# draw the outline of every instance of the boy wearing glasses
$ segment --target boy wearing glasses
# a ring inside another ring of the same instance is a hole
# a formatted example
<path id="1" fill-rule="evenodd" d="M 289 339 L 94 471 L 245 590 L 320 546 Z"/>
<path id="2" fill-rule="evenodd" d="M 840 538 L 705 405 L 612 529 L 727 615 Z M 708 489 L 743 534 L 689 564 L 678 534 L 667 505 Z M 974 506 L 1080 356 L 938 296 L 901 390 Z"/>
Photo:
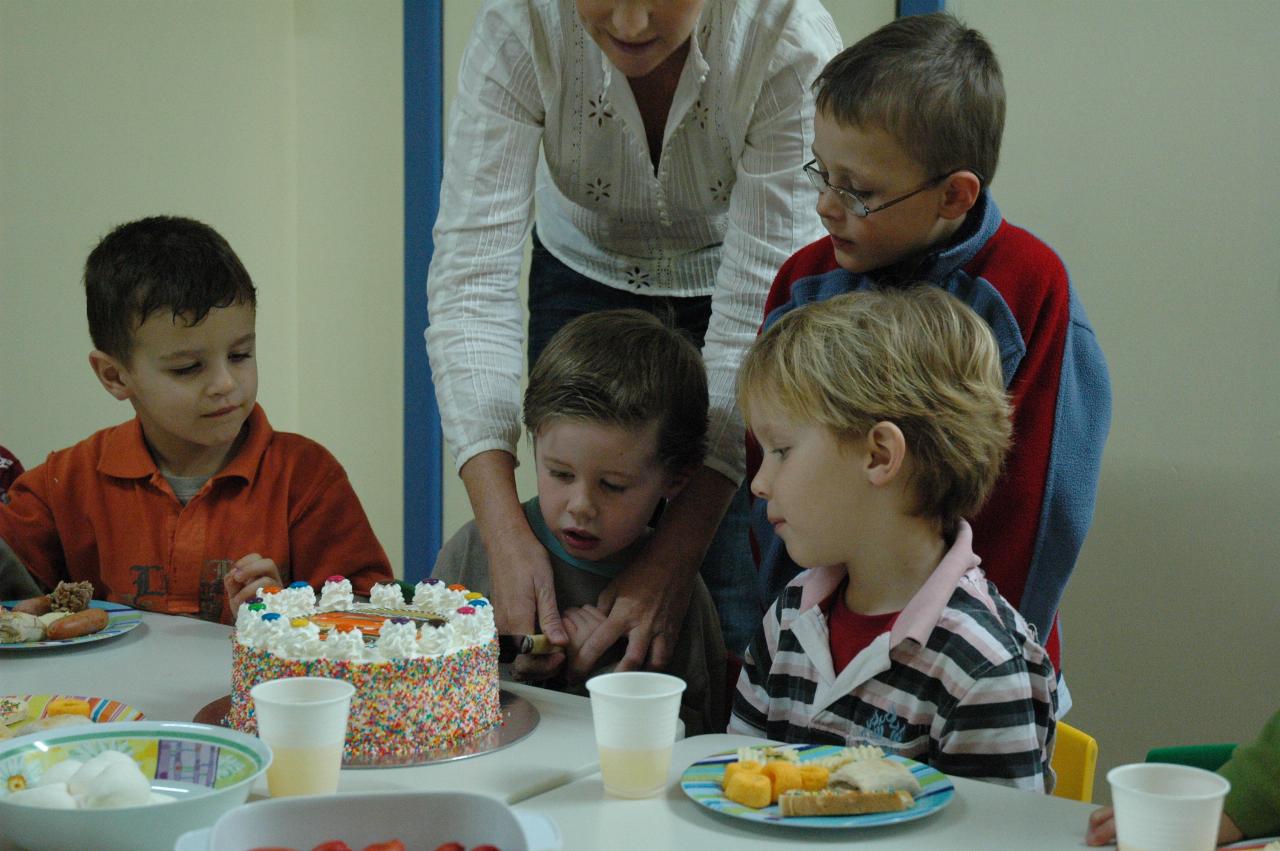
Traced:
<path id="1" fill-rule="evenodd" d="M 988 503 L 972 520 L 975 550 L 984 554 L 983 571 L 1038 631 L 1056 667 L 1060 664 L 1056 610 L 1092 517 L 1102 451 L 1110 420 L 1110 389 L 1105 360 L 1060 258 L 1038 238 L 1004 221 L 988 188 L 996 169 L 1004 121 L 1005 97 L 999 64 L 984 37 L 947 13 L 901 17 L 832 58 L 816 80 L 814 159 L 803 168 L 818 192 L 817 210 L 830 235 L 795 253 L 778 272 L 766 304 L 763 330 L 797 307 L 843 293 L 924 281 L 952 293 L 978 312 L 991 327 L 999 346 L 1004 381 L 1014 405 L 1012 450 Z M 768 502 L 758 498 L 752 508 L 752 531 L 759 547 L 761 573 L 769 600 L 799 571 L 767 520 Z M 749 447 L 749 476 L 759 464 L 755 445 Z M 1062 711 L 1070 705 L 1064 689 Z"/>

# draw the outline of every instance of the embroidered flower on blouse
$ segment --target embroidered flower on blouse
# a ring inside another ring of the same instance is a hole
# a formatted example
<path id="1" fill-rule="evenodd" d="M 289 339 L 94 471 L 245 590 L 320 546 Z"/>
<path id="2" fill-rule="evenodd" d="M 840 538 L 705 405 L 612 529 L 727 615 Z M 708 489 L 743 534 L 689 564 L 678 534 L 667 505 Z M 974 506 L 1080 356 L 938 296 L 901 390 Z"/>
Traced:
<path id="1" fill-rule="evenodd" d="M 710 110 L 701 100 L 697 100 L 693 106 L 691 111 L 693 116 L 698 123 L 700 128 L 705 129 L 709 120 Z"/>
<path id="2" fill-rule="evenodd" d="M 590 99 L 588 115 L 589 119 L 595 120 L 598 127 L 602 127 L 605 121 L 613 118 L 614 114 L 610 103 L 604 93 Z"/>
<path id="3" fill-rule="evenodd" d="M 727 184 L 723 180 L 717 179 L 710 187 L 711 194 L 713 200 L 719 203 L 724 203 L 728 202 L 731 192 L 731 186 Z"/>
<path id="4" fill-rule="evenodd" d="M 698 40 L 700 45 L 704 46 L 707 44 L 710 34 L 711 27 L 709 23 L 705 23 L 699 28 L 698 35 Z"/>
<path id="5" fill-rule="evenodd" d="M 638 266 L 634 266 L 626 270 L 627 281 L 629 285 L 637 289 L 651 286 L 649 279 L 650 275 L 648 271 Z"/>
<path id="6" fill-rule="evenodd" d="M 611 184 L 597 177 L 593 182 L 589 182 L 586 186 L 587 193 L 591 196 L 592 200 L 598 202 L 605 198 L 610 197 L 610 192 Z"/>

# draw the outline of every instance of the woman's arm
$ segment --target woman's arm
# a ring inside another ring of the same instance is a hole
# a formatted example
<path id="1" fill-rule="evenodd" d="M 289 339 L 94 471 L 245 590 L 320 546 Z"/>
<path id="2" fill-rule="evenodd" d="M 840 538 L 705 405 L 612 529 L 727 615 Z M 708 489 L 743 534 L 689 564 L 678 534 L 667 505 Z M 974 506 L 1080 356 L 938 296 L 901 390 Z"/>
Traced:
<path id="1" fill-rule="evenodd" d="M 444 436 L 468 493 L 479 532 L 489 558 L 491 590 L 500 631 L 532 633 L 536 624 L 558 644 L 566 641 L 556 606 L 548 555 L 529 528 L 518 499 L 514 478 L 525 334 L 518 284 L 524 246 L 532 219 L 535 173 L 545 118 L 527 8 L 522 4 L 490 5 L 479 15 L 460 68 L 458 95 L 452 107 L 428 288 L 429 325 L 425 335 Z M 536 678 L 547 672 L 523 656 L 513 668 L 518 674 Z"/>

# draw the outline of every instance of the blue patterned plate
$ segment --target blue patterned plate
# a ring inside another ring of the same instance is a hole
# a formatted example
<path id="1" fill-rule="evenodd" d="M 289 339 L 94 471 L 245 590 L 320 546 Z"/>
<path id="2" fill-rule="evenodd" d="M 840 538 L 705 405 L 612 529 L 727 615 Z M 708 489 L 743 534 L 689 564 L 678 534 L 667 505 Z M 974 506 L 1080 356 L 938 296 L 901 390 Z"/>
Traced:
<path id="1" fill-rule="evenodd" d="M 90 602 L 90 608 L 107 610 L 109 619 L 107 626 L 98 632 L 64 640 L 46 640 L 20 643 L 0 643 L 0 651 L 11 650 L 23 650 L 56 647 L 94 642 L 114 637 L 132 630 L 141 623 L 143 613 L 122 604 L 95 600 Z M 5 601 L 4 606 L 11 607 L 18 601 Z"/>
<path id="2" fill-rule="evenodd" d="M 687 796 L 700 805 L 721 814 L 754 822 L 790 827 L 817 828 L 864 828 L 916 820 L 934 814 L 951 802 L 955 795 L 954 785 L 944 774 L 922 763 L 893 754 L 885 758 L 900 763 L 912 771 L 922 788 L 914 807 L 905 811 L 856 815 L 782 818 L 776 804 L 757 810 L 723 798 L 721 784 L 725 765 L 737 760 L 737 750 L 714 755 L 694 763 L 685 770 L 680 779 L 681 787 Z M 782 745 L 796 750 L 801 763 L 838 754 L 842 748 L 825 745 Z"/>

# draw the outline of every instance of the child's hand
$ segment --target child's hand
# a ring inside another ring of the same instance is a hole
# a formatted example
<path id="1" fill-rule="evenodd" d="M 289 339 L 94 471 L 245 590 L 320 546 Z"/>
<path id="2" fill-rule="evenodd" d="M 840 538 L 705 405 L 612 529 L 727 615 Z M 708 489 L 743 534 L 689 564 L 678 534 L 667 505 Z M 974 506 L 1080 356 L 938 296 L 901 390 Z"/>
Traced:
<path id="1" fill-rule="evenodd" d="M 1116 839 L 1114 816 L 1114 810 L 1110 807 L 1103 807 L 1090 814 L 1086 839 L 1086 845 L 1094 846 L 1114 844 Z"/>
<path id="2" fill-rule="evenodd" d="M 565 649 L 568 659 L 571 664 L 586 641 L 606 620 L 606 616 L 603 611 L 593 605 L 569 608 L 562 613 L 562 621 L 569 638 L 569 643 Z"/>
<path id="3" fill-rule="evenodd" d="M 224 578 L 224 583 L 233 615 L 238 611 L 241 604 L 256 595 L 260 588 L 270 585 L 284 586 L 278 566 L 271 559 L 265 558 L 257 553 L 251 553 L 238 560 Z"/>

